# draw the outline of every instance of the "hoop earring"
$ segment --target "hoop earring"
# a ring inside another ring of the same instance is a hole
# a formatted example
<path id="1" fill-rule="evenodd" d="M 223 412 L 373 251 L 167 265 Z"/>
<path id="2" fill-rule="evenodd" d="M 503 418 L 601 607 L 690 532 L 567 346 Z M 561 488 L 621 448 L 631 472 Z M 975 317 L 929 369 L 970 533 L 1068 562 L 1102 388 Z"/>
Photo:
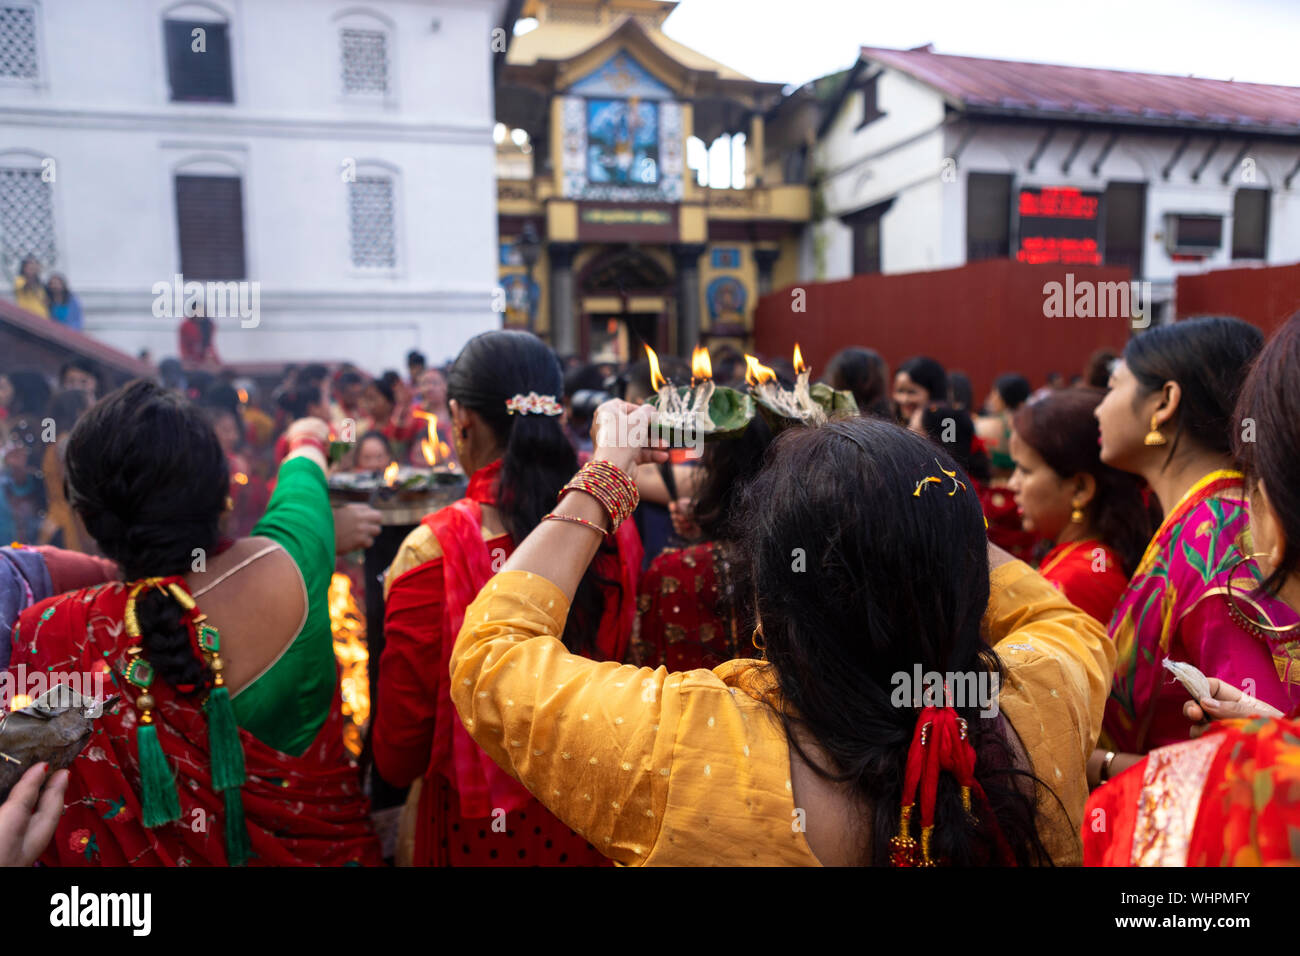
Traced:
<path id="1" fill-rule="evenodd" d="M 1153 414 L 1150 427 L 1150 430 L 1144 439 L 1144 445 L 1149 446 L 1162 446 L 1167 443 L 1167 439 L 1158 431 L 1157 416 Z"/>
<path id="2" fill-rule="evenodd" d="M 1281 627 L 1261 623 L 1249 617 L 1241 610 L 1233 596 L 1232 578 L 1237 569 L 1245 562 L 1261 556 L 1265 556 L 1266 552 L 1255 552 L 1241 557 L 1232 565 L 1227 574 L 1226 579 L 1225 595 L 1229 608 L 1230 614 L 1249 630 L 1254 630 L 1261 633 L 1276 634 L 1280 635 L 1294 633 L 1300 630 L 1300 624 Z"/>
<path id="3" fill-rule="evenodd" d="M 759 643 L 759 637 L 763 634 L 761 626 L 756 626 L 753 632 L 751 640 L 754 647 L 761 652 L 765 652 L 765 643 Z"/>

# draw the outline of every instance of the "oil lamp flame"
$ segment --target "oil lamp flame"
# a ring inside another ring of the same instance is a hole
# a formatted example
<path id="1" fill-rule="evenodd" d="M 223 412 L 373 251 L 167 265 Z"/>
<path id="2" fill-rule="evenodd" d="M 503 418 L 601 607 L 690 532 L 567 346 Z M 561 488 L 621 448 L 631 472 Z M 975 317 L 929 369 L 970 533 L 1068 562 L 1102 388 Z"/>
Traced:
<path id="1" fill-rule="evenodd" d="M 234 482 L 239 485 L 246 485 L 249 483 L 249 479 L 247 475 L 241 472 L 235 472 L 232 477 Z"/>
<path id="2" fill-rule="evenodd" d="M 693 351 L 691 364 L 692 378 L 695 382 L 712 379 L 711 361 L 707 349 L 702 346 L 697 346 Z"/>
<path id="3" fill-rule="evenodd" d="M 745 378 L 747 383 L 754 386 L 775 381 L 776 377 L 775 372 L 770 368 L 761 364 L 753 355 L 745 354 L 745 359 L 747 368 Z"/>
<path id="4" fill-rule="evenodd" d="M 397 461 L 392 461 L 385 469 L 383 475 L 386 484 L 390 486 L 395 484 L 399 470 L 399 465 Z"/>
<path id="5" fill-rule="evenodd" d="M 796 373 L 801 373 L 808 371 L 808 367 L 805 363 L 802 356 L 799 344 L 795 343 L 793 353 L 793 365 Z"/>
<path id="6" fill-rule="evenodd" d="M 241 404 L 247 405 L 249 400 L 249 396 L 247 390 L 240 388 L 242 389 L 238 389 L 238 396 Z"/>
<path id="7" fill-rule="evenodd" d="M 446 460 L 450 455 L 450 450 L 446 444 L 439 439 L 437 432 L 437 415 L 418 408 L 412 408 L 412 414 L 416 417 L 425 419 L 427 424 L 427 438 L 422 440 L 420 446 L 422 454 L 427 464 L 431 467 L 435 466 L 439 460 Z"/>
<path id="8" fill-rule="evenodd" d="M 351 582 L 345 574 L 333 573 L 328 591 L 328 604 L 334 651 L 340 670 L 341 710 L 347 722 L 344 726 L 344 742 L 349 752 L 355 757 L 361 754 L 363 732 L 370 714 L 368 667 L 368 652 L 364 615 L 352 593 Z"/>
<path id="9" fill-rule="evenodd" d="M 645 347 L 648 357 L 650 365 L 650 374 L 652 389 L 657 392 L 663 388 L 667 383 L 661 372 L 657 356 L 654 350 L 647 344 Z"/>
<path id="10" fill-rule="evenodd" d="M 9 709 L 12 711 L 17 711 L 29 706 L 33 703 L 33 698 L 26 694 L 16 694 L 11 701 Z"/>

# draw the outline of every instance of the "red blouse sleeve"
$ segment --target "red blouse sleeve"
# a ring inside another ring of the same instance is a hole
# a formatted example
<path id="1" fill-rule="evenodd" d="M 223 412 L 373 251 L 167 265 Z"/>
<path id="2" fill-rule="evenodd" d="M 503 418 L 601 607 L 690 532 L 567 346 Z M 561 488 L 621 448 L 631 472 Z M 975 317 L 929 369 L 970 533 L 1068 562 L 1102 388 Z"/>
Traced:
<path id="1" fill-rule="evenodd" d="M 373 743 L 375 763 L 382 777 L 393 786 L 406 786 L 423 775 L 429 766 L 436 722 L 437 703 L 447 692 L 441 685 L 448 679 L 444 668 L 439 667 L 444 595 L 442 559 L 438 558 L 415 568 L 393 581 L 388 593 L 385 620 L 385 647 L 380 661 Z"/>
<path id="2" fill-rule="evenodd" d="M 119 570 L 115 563 L 105 558 L 50 546 L 40 546 L 34 549 L 43 555 L 51 580 L 53 594 L 89 587 L 116 579 Z"/>

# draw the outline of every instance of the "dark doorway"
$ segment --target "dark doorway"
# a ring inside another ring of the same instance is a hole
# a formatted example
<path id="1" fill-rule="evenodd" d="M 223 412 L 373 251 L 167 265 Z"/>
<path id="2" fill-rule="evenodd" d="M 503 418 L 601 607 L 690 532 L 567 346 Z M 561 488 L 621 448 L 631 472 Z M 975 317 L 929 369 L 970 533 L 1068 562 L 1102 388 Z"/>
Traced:
<path id="1" fill-rule="evenodd" d="M 648 344 L 662 355 L 666 344 L 660 340 L 661 313 L 630 312 L 626 313 L 592 313 L 587 317 L 588 345 L 587 353 L 591 361 L 636 361 L 644 356 L 644 345 Z"/>
<path id="2" fill-rule="evenodd" d="M 654 297 L 666 302 L 673 296 L 673 277 L 655 256 L 635 245 L 613 247 L 594 258 L 578 277 L 578 290 L 581 297 L 616 297 L 625 305 L 618 312 L 590 312 L 582 328 L 584 336 L 583 353 L 594 360 L 617 356 L 618 361 L 635 360 L 641 356 L 643 342 L 663 353 L 666 343 L 666 324 L 660 311 L 632 311 L 628 306 L 632 299 Z"/>

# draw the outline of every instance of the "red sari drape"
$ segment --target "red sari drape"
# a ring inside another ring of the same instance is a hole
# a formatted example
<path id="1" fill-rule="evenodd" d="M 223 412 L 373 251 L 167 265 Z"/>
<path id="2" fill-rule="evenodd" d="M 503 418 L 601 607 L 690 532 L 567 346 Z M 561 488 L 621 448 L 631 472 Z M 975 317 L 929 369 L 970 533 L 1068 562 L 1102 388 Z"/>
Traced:
<path id="1" fill-rule="evenodd" d="M 1199 739 L 1155 749 L 1143 760 L 1092 794 L 1084 817 L 1083 836 L 1085 866 L 1228 866 L 1295 865 L 1300 862 L 1300 721 L 1256 719 L 1217 722 Z"/>
<path id="2" fill-rule="evenodd" d="M 495 504 L 500 461 L 472 475 L 467 497 L 425 517 L 423 523 L 437 539 L 443 555 L 410 570 L 393 582 L 388 594 L 375 745 L 381 767 L 405 763 L 385 737 L 409 739 L 413 726 L 429 728 L 432 742 L 420 796 L 413 857 L 414 865 L 606 865 L 608 860 L 557 819 L 523 787 L 494 763 L 469 736 L 453 706 L 447 684 L 451 651 L 467 608 L 515 548 L 506 534 L 487 540 L 482 537 L 481 504 Z M 599 553 L 594 563 L 597 574 L 618 586 L 609 588 L 593 658 L 621 662 L 627 653 L 636 613 L 636 574 L 643 554 L 634 524 L 625 522 L 616 533 L 617 554 Z M 412 701 L 403 671 L 422 670 L 416 681 L 432 699 Z"/>
<path id="3" fill-rule="evenodd" d="M 25 611 L 16 629 L 10 668 L 87 675 L 103 672 L 106 692 L 124 698 L 96 721 L 92 739 L 72 765 L 64 815 L 42 861 L 51 866 L 182 866 L 225 865 L 224 798 L 211 787 L 207 721 L 196 699 L 182 697 L 159 677 L 152 685 L 158 738 L 176 776 L 181 820 L 148 830 L 141 824 L 140 778 L 135 741 L 137 688 L 122 677 L 129 662 L 123 618 L 128 592 L 124 584 L 115 582 L 55 596 Z M 241 729 L 247 777 L 242 794 L 252 853 L 249 865 L 274 866 L 321 865 L 378 865 L 383 861 L 357 774 L 344 749 L 340 701 L 336 693 L 327 720 L 305 753 L 296 757 L 277 751 Z"/>

